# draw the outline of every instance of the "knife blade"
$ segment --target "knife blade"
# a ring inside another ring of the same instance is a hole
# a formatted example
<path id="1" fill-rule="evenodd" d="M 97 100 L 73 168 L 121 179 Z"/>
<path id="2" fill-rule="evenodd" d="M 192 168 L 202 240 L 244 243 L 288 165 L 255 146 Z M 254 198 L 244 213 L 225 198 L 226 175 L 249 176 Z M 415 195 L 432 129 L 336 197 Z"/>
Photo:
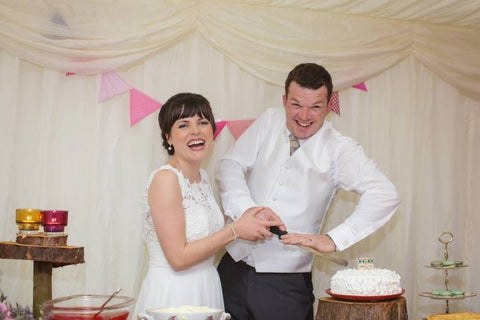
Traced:
<path id="1" fill-rule="evenodd" d="M 348 266 L 348 261 L 344 259 L 331 257 L 316 250 L 310 247 L 309 247 L 302 245 L 298 245 L 298 246 L 307 251 L 317 256 L 332 262 L 343 266 L 346 267 Z M 270 232 L 277 235 L 280 240 L 282 238 L 280 237 L 289 233 L 286 231 L 281 230 L 278 226 L 274 226 L 270 227 Z"/>

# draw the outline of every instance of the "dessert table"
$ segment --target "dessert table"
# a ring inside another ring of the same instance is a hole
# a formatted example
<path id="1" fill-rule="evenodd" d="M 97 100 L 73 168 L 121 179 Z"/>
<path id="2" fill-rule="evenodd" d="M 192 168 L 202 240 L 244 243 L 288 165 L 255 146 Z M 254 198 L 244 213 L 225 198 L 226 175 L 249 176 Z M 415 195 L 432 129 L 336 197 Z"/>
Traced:
<path id="1" fill-rule="evenodd" d="M 366 319 L 373 320 L 408 320 L 406 299 L 401 296 L 392 299 L 380 301 L 351 301 L 343 300 L 331 297 L 325 297 L 319 298 L 315 320 L 362 320 Z"/>
<path id="2" fill-rule="evenodd" d="M 50 243 L 51 238 L 38 236 L 36 242 L 28 243 L 18 243 L 19 239 L 15 242 L 0 242 L 0 259 L 10 259 L 29 260 L 33 261 L 34 266 L 33 271 L 33 310 L 34 316 L 38 319 L 40 312 L 39 308 L 40 304 L 52 298 L 52 268 L 61 267 L 68 265 L 84 263 L 84 247 L 66 246 L 66 238 L 58 237 L 58 239 L 54 239 L 54 243 Z"/>

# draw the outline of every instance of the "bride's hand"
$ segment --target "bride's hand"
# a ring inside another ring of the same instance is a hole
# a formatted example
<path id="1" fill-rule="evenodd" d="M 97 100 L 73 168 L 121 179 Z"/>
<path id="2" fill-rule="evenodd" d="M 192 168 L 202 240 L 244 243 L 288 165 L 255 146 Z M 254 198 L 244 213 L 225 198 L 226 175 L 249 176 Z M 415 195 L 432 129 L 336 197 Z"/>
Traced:
<path id="1" fill-rule="evenodd" d="M 265 219 L 272 215 L 264 213 L 265 207 L 252 207 L 247 210 L 240 218 L 231 224 L 235 231 L 238 237 L 243 239 L 252 241 L 263 240 L 272 236 L 270 229 L 271 226 L 277 226 L 285 228 L 283 223 L 275 214 L 275 219 Z"/>

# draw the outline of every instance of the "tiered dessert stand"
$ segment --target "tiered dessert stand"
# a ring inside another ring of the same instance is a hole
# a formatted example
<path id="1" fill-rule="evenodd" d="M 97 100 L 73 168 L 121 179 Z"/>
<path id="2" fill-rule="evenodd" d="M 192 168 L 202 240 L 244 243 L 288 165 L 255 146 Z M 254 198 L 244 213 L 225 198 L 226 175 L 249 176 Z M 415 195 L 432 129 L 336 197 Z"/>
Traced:
<path id="1" fill-rule="evenodd" d="M 465 292 L 461 295 L 444 295 L 446 296 L 432 294 L 432 292 L 422 292 L 418 294 L 424 297 L 428 297 L 432 299 L 436 299 L 445 300 L 446 306 L 445 313 L 448 314 L 449 312 L 449 300 L 459 300 L 467 298 L 476 296 L 476 293 L 469 292 Z M 445 281 L 444 279 L 445 287 L 445 291 L 450 291 L 449 280 L 449 276 L 448 271 L 453 269 L 454 270 L 462 268 L 468 267 L 468 265 L 454 263 L 449 265 L 438 265 L 440 266 L 432 265 L 426 265 L 425 267 L 439 270 L 443 270 L 445 274 Z M 448 261 L 448 243 L 453 242 L 453 233 L 445 231 L 441 232 L 438 239 L 440 243 L 444 244 L 444 251 L 443 255 L 444 257 L 444 261 Z"/>

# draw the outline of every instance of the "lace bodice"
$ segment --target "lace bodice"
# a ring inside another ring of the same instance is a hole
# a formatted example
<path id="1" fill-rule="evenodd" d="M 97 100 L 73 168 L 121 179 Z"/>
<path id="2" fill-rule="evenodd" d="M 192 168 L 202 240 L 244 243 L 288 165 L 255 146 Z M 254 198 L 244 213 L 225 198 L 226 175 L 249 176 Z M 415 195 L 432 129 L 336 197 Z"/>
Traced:
<path id="1" fill-rule="evenodd" d="M 144 239 L 147 243 L 158 243 L 157 237 L 150 212 L 151 212 L 148 202 L 148 190 L 155 174 L 161 170 L 168 170 L 173 172 L 177 175 L 183 198 L 183 205 L 185 214 L 186 232 L 187 241 L 197 240 L 217 231 L 224 227 L 224 218 L 214 197 L 212 189 L 208 179 L 208 176 L 205 170 L 201 169 L 201 181 L 197 183 L 192 183 L 183 176 L 182 172 L 167 164 L 152 172 L 148 181 L 144 198 L 144 231 L 143 235 Z"/>

